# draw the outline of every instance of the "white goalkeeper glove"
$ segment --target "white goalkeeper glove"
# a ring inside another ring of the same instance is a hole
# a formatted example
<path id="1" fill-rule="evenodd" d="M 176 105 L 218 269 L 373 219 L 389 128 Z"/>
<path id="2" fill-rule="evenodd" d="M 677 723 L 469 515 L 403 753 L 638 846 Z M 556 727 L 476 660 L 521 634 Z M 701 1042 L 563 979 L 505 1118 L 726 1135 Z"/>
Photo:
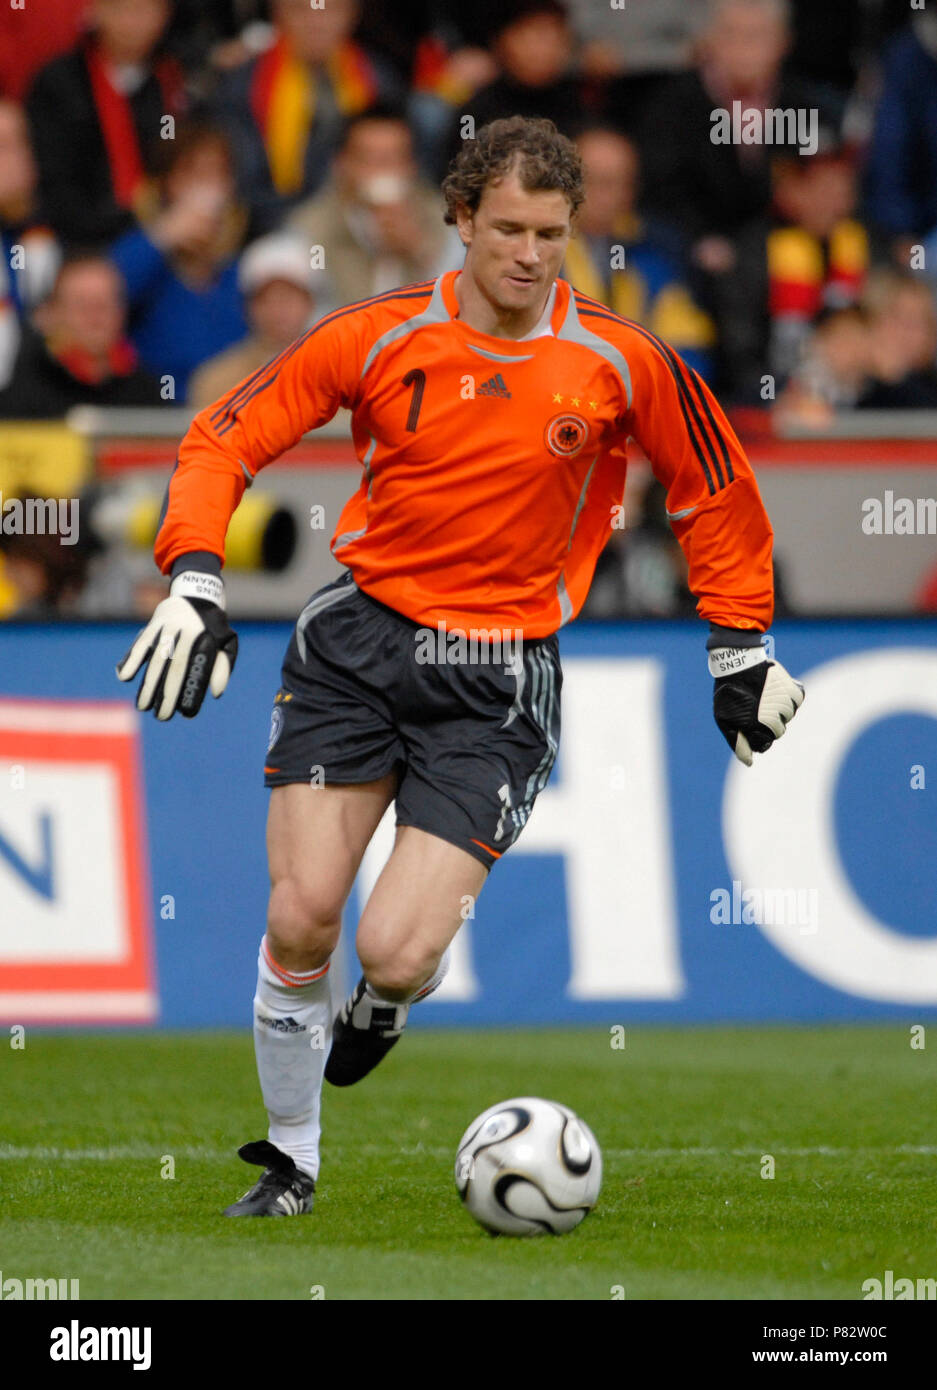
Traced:
<path id="1" fill-rule="evenodd" d="M 238 641 L 225 616 L 223 582 L 218 576 L 197 571 L 185 571 L 172 580 L 169 596 L 157 606 L 151 619 L 116 669 L 119 680 L 130 681 L 144 665 L 146 670 L 137 696 L 136 707 L 143 712 L 155 707 L 156 718 L 167 721 L 176 711 L 189 718 L 197 715 L 209 687 L 216 698 L 223 693 L 236 660 Z"/>
<path id="2" fill-rule="evenodd" d="M 804 686 L 792 678 L 780 663 L 769 659 L 763 646 L 733 646 L 726 644 L 709 649 L 709 670 L 715 679 L 714 698 L 714 718 L 733 752 L 747 766 L 753 765 L 753 752 L 764 753 L 781 736 L 805 698 Z M 731 635 L 722 629 L 720 636 L 731 642 Z"/>

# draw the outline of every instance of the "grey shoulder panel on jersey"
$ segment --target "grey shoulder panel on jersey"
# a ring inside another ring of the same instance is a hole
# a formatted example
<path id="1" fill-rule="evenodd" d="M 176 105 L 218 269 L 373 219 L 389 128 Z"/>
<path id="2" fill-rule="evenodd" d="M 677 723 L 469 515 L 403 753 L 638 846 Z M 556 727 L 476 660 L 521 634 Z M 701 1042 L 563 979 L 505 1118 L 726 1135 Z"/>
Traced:
<path id="1" fill-rule="evenodd" d="M 569 302 L 564 320 L 556 335 L 559 340 L 576 342 L 601 356 L 610 364 L 620 377 L 624 386 L 627 404 L 630 409 L 632 402 L 632 383 L 630 370 L 627 360 L 618 348 L 584 326 L 579 316 L 572 287 L 570 287 Z"/>
<path id="2" fill-rule="evenodd" d="M 423 327 L 436 323 L 448 321 L 450 317 L 442 295 L 442 275 L 435 282 L 430 301 L 426 308 L 390 328 L 373 343 L 366 357 L 360 375 L 361 379 L 365 375 L 378 353 L 389 344 Z"/>

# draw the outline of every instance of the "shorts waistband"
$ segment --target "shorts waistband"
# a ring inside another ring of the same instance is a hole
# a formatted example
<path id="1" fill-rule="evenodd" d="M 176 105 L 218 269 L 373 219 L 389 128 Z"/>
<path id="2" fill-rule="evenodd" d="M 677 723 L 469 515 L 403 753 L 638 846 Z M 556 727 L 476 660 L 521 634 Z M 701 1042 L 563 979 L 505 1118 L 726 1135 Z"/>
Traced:
<path id="1" fill-rule="evenodd" d="M 438 632 L 438 623 L 414 620 L 374 597 L 359 585 L 358 589 L 363 598 L 370 604 L 401 623 L 414 632 L 427 630 L 431 632 Z M 445 631 L 449 633 L 465 633 L 470 636 L 472 632 L 484 631 L 503 634 L 508 638 L 512 638 L 517 629 L 500 625 L 496 623 L 467 627 L 457 623 L 450 626 L 446 625 Z M 536 638 L 521 637 L 520 644 L 524 649 L 536 648 L 555 641 L 557 634 L 552 633 Z"/>

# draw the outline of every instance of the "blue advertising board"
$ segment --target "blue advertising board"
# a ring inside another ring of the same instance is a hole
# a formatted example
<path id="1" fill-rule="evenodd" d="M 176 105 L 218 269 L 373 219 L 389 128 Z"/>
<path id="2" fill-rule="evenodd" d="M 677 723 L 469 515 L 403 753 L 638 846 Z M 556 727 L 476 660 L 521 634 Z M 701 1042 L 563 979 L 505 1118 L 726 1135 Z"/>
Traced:
<path id="1" fill-rule="evenodd" d="M 749 770 L 734 759 L 713 722 L 703 623 L 575 624 L 560 635 L 564 668 L 563 733 L 557 766 L 518 842 L 496 866 L 458 936 L 445 989 L 414 1011 L 416 1026 L 920 1018 L 937 1010 L 937 622 L 779 622 L 772 632 L 778 659 L 807 685 L 806 702 L 783 740 Z M 136 633 L 130 625 L 8 626 L 0 629 L 0 1014 L 15 1021 L 19 985 L 30 962 L 43 961 L 34 1016 L 52 1021 L 155 1021 L 166 1027 L 248 1025 L 267 894 L 262 766 L 288 625 L 244 623 L 237 667 L 226 694 L 191 721 L 138 715 L 113 669 Z M 109 832 L 111 797 L 79 717 L 133 729 L 138 745 L 139 843 Z M 93 963 L 123 960 L 121 925 L 137 890 L 146 898 L 152 971 L 150 1010 L 132 1004 L 123 976 L 112 975 L 113 1008 L 95 984 Z M 336 981 L 355 979 L 353 924 L 390 844 L 392 813 L 369 851 L 348 907 Z M 35 726 L 55 730 L 60 720 L 85 746 L 82 782 L 69 783 L 68 750 L 36 755 Z M 57 1014 L 47 1000 L 65 981 L 71 998 L 90 990 L 94 999 Z M 31 759 L 44 757 L 55 775 L 31 777 Z M 129 856 L 114 873 L 113 856 Z"/>

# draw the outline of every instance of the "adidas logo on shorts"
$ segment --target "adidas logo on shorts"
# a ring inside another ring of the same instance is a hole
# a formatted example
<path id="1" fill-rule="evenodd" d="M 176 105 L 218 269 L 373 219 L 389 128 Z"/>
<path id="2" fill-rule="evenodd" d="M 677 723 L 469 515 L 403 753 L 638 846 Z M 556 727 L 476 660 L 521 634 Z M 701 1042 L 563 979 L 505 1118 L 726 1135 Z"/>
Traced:
<path id="1" fill-rule="evenodd" d="M 511 398 L 511 393 L 507 387 L 502 375 L 499 373 L 480 385 L 477 389 L 477 394 L 481 394 L 506 398 Z"/>

